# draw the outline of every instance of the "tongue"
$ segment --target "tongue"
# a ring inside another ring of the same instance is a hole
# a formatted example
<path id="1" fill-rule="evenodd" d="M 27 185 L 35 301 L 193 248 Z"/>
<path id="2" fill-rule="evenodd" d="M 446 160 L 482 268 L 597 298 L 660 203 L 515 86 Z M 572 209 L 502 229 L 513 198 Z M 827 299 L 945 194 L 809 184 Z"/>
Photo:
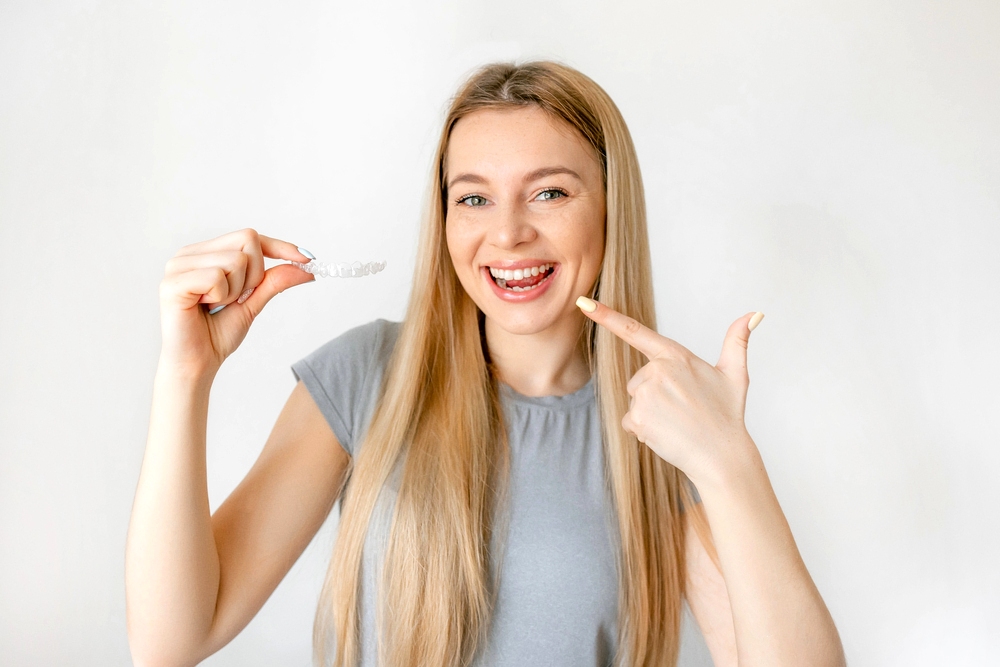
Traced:
<path id="1" fill-rule="evenodd" d="M 541 275 L 527 277 L 521 280 L 509 280 L 505 282 L 508 287 L 529 287 L 538 284 L 544 279 L 546 274 L 539 274 Z"/>

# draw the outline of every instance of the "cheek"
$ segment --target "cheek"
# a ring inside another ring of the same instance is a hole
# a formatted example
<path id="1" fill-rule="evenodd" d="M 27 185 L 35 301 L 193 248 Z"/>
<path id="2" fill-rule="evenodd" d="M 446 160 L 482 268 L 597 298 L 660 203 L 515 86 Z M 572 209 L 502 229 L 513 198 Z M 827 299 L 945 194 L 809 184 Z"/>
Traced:
<path id="1" fill-rule="evenodd" d="M 471 265 L 476 253 L 477 245 L 474 239 L 464 230 L 460 224 L 446 224 L 446 245 L 454 267 L 460 277 L 466 275 L 471 269 Z"/>
<path id="2" fill-rule="evenodd" d="M 458 269 L 459 260 L 462 255 L 462 248 L 463 246 L 461 236 L 457 231 L 456 226 L 452 223 L 446 223 L 445 229 L 446 243 L 448 251 Z"/>
<path id="3" fill-rule="evenodd" d="M 603 220 L 592 228 L 592 232 L 586 236 L 590 240 L 588 256 L 592 257 L 599 265 L 602 262 L 606 244 L 605 227 Z"/>
<path id="4" fill-rule="evenodd" d="M 602 265 L 605 249 L 605 224 L 603 218 L 593 220 L 578 236 L 578 241 L 581 245 L 580 251 L 583 261 L 584 266 L 590 267 L 596 271 Z"/>

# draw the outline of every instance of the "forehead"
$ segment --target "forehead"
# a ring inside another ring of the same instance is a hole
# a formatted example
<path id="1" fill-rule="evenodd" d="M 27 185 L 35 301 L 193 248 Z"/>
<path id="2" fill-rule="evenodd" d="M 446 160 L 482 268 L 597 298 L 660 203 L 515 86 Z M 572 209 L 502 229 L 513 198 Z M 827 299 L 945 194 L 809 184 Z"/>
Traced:
<path id="1" fill-rule="evenodd" d="M 513 109 L 486 109 L 474 112 L 457 121 L 451 132 L 444 162 L 446 174 L 472 172 L 489 178 L 501 178 L 535 170 L 540 167 L 563 166 L 571 168 L 585 178 L 594 177 L 600 178 L 600 166 L 595 151 L 577 130 L 564 121 L 536 106 L 529 106 Z"/>

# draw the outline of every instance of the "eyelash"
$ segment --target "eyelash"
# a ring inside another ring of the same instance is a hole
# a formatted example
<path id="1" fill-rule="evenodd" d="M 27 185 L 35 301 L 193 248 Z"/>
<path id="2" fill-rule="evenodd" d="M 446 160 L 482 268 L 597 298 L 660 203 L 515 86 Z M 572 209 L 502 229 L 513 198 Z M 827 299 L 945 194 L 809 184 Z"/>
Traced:
<path id="1" fill-rule="evenodd" d="M 468 194 L 459 198 L 454 202 L 457 206 L 472 198 L 479 198 L 486 199 L 480 195 L 474 194 Z M 560 188 L 548 188 L 539 193 L 539 196 L 547 192 L 558 192 L 562 197 L 569 196 L 566 192 Z"/>
<path id="2" fill-rule="evenodd" d="M 539 195 L 548 192 L 555 192 L 559 193 L 563 197 L 569 196 L 566 192 L 560 188 L 548 188 L 539 193 Z"/>
<path id="3" fill-rule="evenodd" d="M 475 198 L 479 198 L 486 199 L 479 195 L 473 194 L 469 194 L 459 198 L 454 201 L 455 205 L 460 205 L 470 199 Z"/>

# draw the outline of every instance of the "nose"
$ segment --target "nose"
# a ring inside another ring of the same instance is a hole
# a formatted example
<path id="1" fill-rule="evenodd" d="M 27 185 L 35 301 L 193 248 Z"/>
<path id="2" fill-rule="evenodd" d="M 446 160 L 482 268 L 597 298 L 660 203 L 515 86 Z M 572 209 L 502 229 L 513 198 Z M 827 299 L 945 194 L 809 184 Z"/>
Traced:
<path id="1" fill-rule="evenodd" d="M 513 206 L 506 206 L 494 220 L 490 228 L 489 239 L 494 246 L 503 249 L 513 249 L 519 245 L 533 241 L 538 235 L 528 216 L 528 212 L 519 207 Z"/>

